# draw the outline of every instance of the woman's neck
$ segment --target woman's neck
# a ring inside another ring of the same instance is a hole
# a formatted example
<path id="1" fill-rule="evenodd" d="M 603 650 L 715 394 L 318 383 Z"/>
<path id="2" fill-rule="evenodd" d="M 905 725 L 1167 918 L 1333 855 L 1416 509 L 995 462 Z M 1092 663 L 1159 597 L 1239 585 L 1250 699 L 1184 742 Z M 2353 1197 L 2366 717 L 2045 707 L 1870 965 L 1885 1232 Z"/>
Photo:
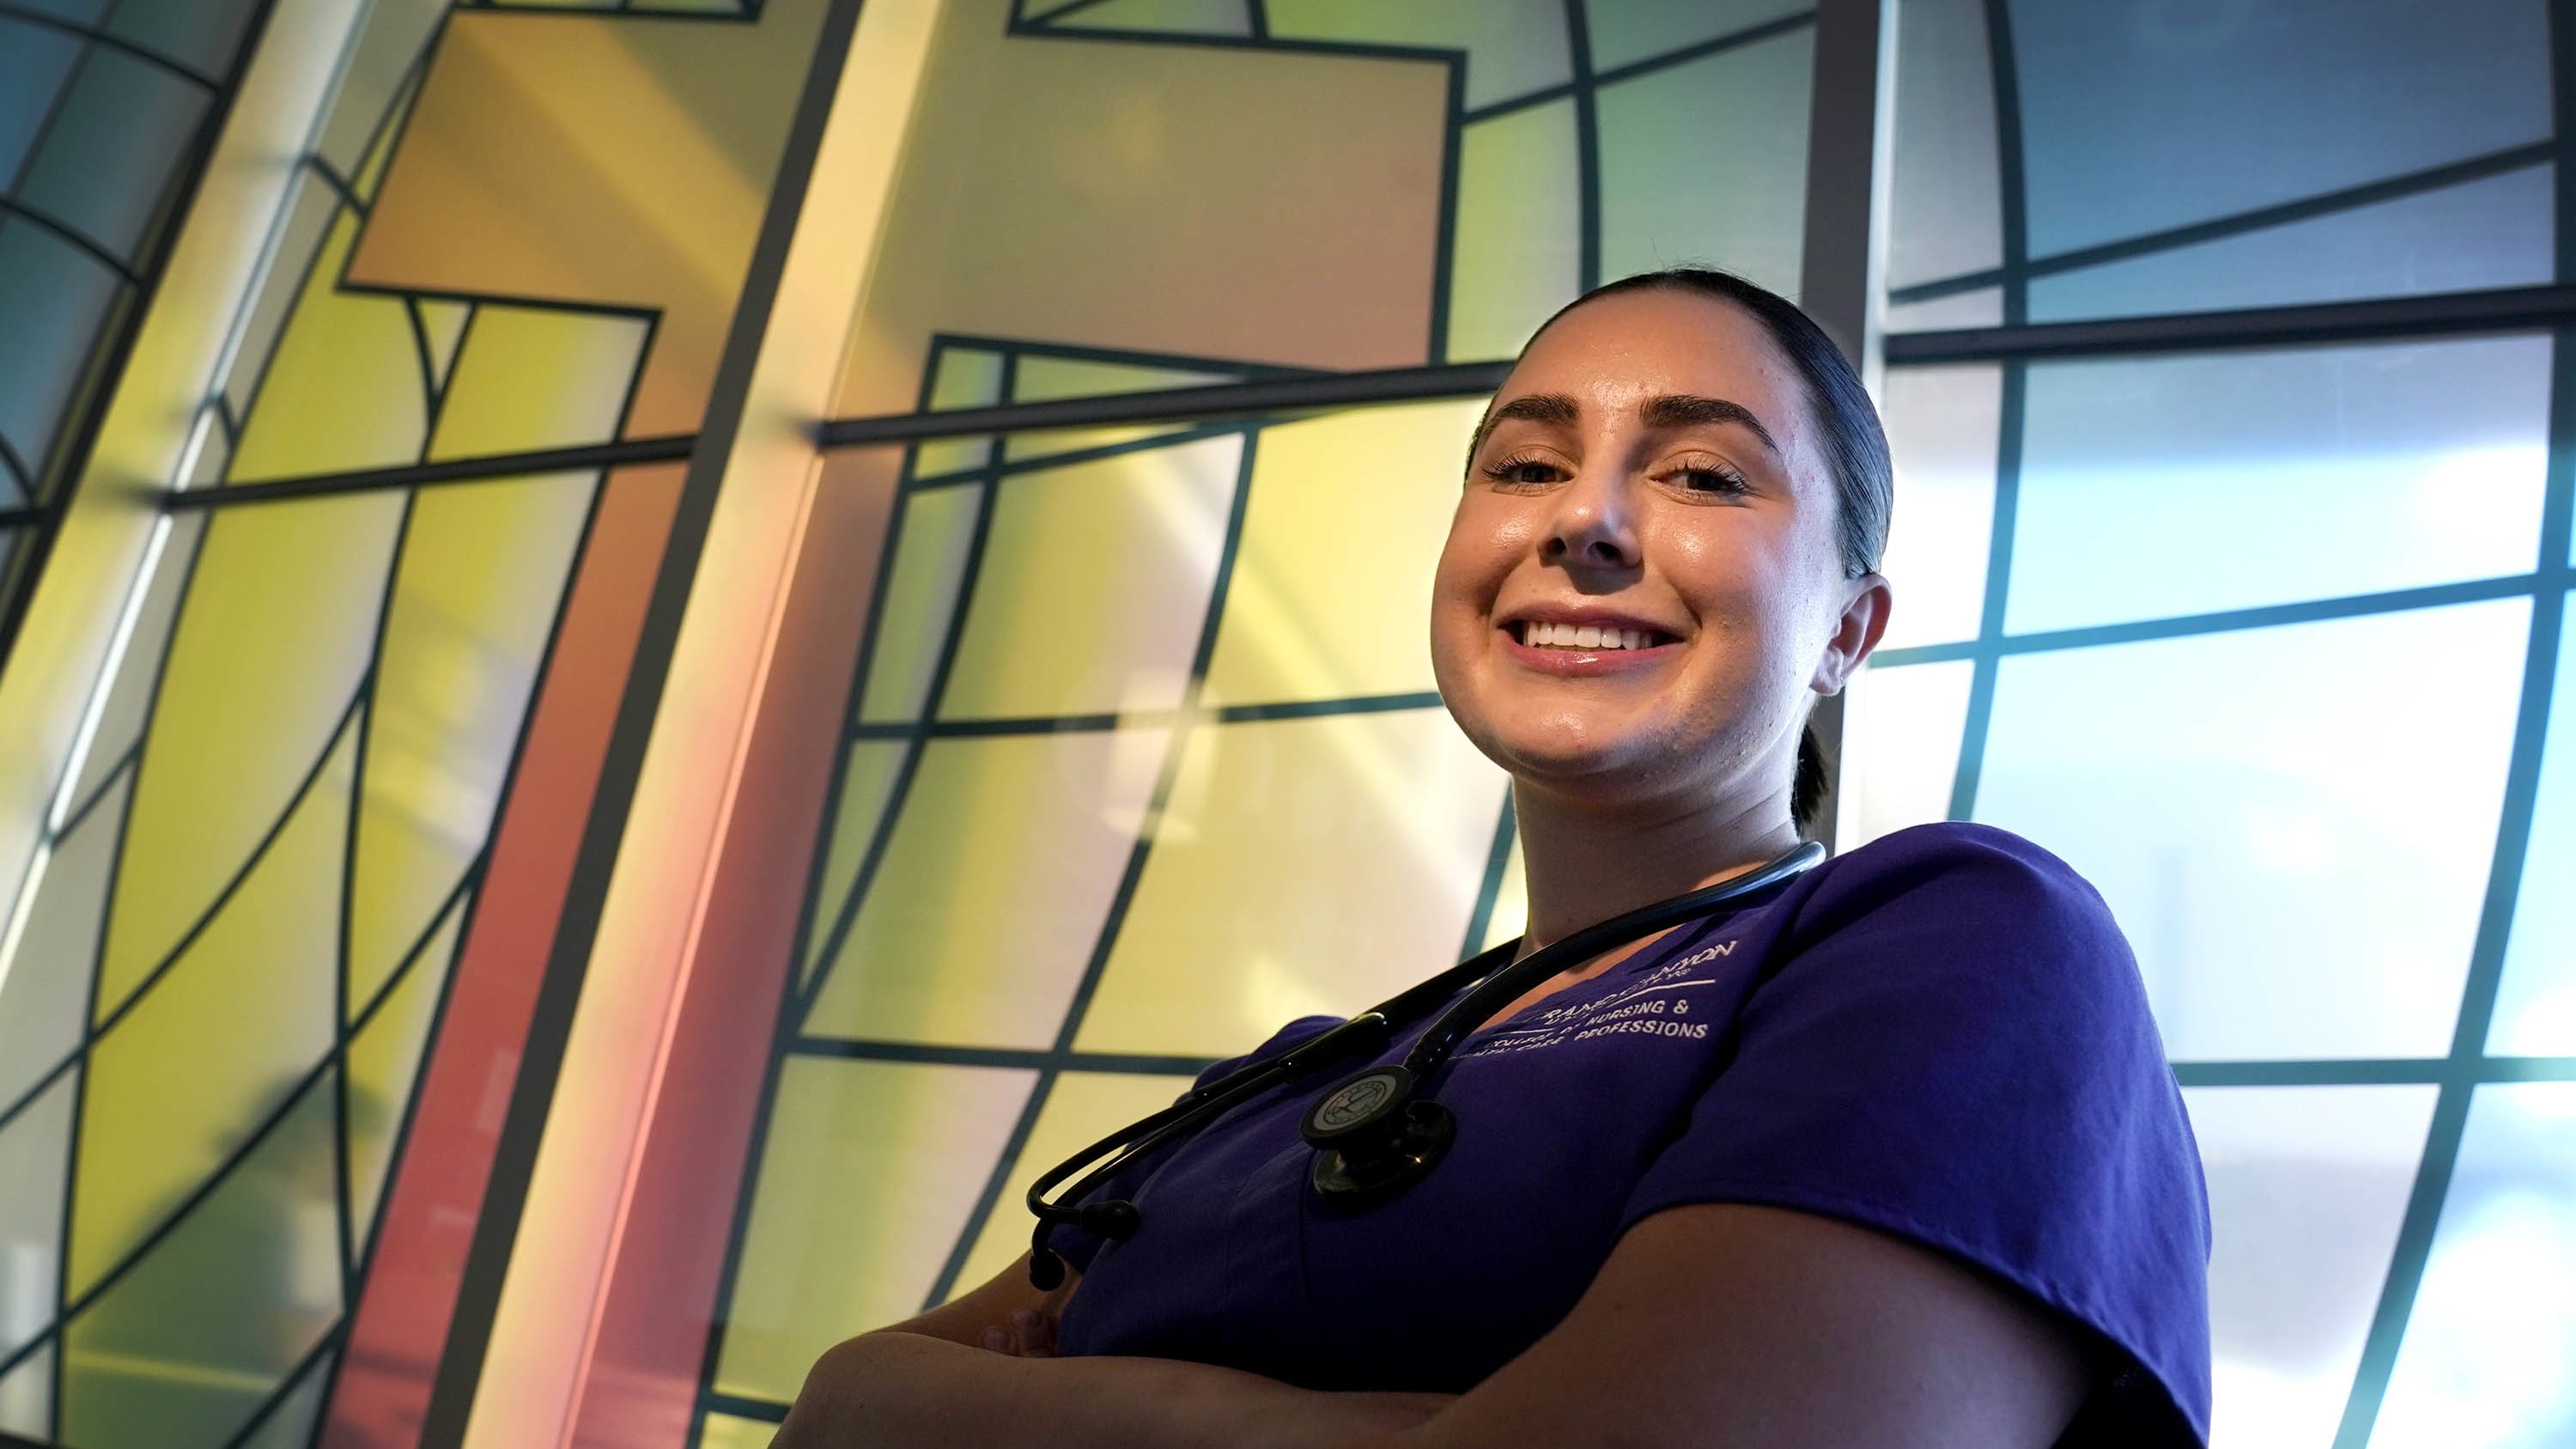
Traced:
<path id="1" fill-rule="evenodd" d="M 1799 841 L 1785 792 L 1750 802 L 1658 802 L 1652 806 L 1605 808 L 1515 784 L 1515 816 L 1525 864 L 1529 907 L 1524 951 L 1544 946 L 1594 922 L 1734 876 L 1794 847 Z"/>

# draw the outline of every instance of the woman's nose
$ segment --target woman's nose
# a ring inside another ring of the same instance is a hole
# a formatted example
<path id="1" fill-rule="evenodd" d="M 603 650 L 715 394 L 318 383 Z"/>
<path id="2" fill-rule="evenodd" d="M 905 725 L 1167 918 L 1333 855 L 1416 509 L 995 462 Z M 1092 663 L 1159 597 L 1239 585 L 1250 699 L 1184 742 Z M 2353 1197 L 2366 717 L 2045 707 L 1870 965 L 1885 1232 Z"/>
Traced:
<path id="1" fill-rule="evenodd" d="M 1616 570 L 1636 567 L 1640 557 L 1623 480 L 1606 470 L 1587 468 L 1578 473 L 1570 486 L 1557 495 L 1559 504 L 1542 547 L 1542 561 L 1573 567 Z"/>

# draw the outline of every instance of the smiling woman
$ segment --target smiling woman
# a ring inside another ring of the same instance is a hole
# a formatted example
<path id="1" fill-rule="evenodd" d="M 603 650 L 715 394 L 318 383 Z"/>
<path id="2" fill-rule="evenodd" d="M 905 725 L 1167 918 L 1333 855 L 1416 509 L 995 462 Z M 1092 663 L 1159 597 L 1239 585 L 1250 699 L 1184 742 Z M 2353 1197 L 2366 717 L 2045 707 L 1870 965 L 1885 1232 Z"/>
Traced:
<path id="1" fill-rule="evenodd" d="M 1823 773 L 1806 717 L 1866 659 L 1886 625 L 1887 447 L 1852 369 L 1791 303 L 1727 275 L 1685 269 L 1634 278 L 1579 299 L 1539 330 L 1480 422 L 1433 590 L 1430 642 L 1442 699 L 1472 742 L 1509 773 L 1527 868 L 1528 935 L 1359 1019 L 1294 1021 L 1249 1057 L 1212 1068 L 1178 1111 L 1195 1132 L 1158 1132 L 1080 1185 L 1036 1257 L 936 1311 L 836 1347 L 817 1364 L 777 1443 L 787 1449 L 872 1445 L 1336 1445 L 2191 1446 L 2208 1429 L 2207 1214 L 2191 1134 L 2129 951 L 2097 894 L 2054 856 L 2010 834 L 1962 824 L 1900 832 L 1814 868 L 1798 841 L 1818 808 Z M 1355 1191 L 1315 1143 L 1407 1096 L 1455 1126 L 1376 1189 Z M 1731 882 L 1720 909 L 1603 950 L 1594 924 Z M 1355 1040 L 1347 1075 L 1315 1077 L 1313 1061 Z"/>

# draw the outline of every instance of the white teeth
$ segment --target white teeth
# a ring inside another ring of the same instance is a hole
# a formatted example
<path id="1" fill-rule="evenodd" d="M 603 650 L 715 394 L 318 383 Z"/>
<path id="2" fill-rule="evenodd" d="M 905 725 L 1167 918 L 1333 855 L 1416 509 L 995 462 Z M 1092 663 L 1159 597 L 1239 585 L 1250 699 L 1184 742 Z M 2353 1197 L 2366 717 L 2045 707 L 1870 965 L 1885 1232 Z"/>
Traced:
<path id="1" fill-rule="evenodd" d="M 1621 647 L 1630 650 L 1636 650 L 1643 647 L 1643 635 L 1640 631 L 1632 630 L 1622 630 L 1620 634 Z"/>
<path id="2" fill-rule="evenodd" d="M 1635 650 L 1650 647 L 1655 636 L 1648 631 L 1526 620 L 1522 626 L 1522 641 L 1526 646 L 1590 650 Z"/>
<path id="3" fill-rule="evenodd" d="M 1575 631 L 1575 642 L 1578 648 L 1598 648 L 1602 642 L 1602 631 L 1598 626 L 1579 626 Z"/>

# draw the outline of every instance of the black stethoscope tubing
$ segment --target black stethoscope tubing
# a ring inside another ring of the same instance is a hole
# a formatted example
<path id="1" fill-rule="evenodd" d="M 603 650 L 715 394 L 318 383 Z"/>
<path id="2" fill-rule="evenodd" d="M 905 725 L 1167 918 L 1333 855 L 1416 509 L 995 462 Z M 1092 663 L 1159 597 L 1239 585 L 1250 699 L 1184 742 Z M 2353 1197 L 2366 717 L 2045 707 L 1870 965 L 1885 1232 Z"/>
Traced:
<path id="1" fill-rule="evenodd" d="M 1432 1023 L 1399 1065 L 1370 1069 L 1326 1094 L 1308 1115 L 1303 1132 L 1322 1152 L 1316 1176 L 1319 1191 L 1335 1192 L 1323 1167 L 1348 1155 L 1370 1168 L 1351 1196 L 1385 1196 L 1422 1175 L 1444 1150 L 1455 1125 L 1429 1096 L 1431 1080 L 1467 1036 L 1527 989 L 1605 951 L 1693 919 L 1708 916 L 1805 872 L 1826 858 L 1824 846 L 1806 842 L 1730 880 L 1668 898 L 1584 928 L 1515 961 L 1520 939 L 1501 944 L 1331 1028 L 1286 1053 L 1241 1067 L 1089 1146 L 1032 1181 L 1024 1200 L 1036 1219 L 1030 1262 L 1031 1281 L 1049 1292 L 1063 1280 L 1063 1265 L 1048 1244 L 1055 1226 L 1077 1226 L 1106 1238 L 1124 1240 L 1142 1223 L 1131 1201 L 1078 1202 L 1129 1163 L 1195 1130 L 1272 1087 L 1306 1078 L 1328 1065 L 1380 1051 L 1400 1030 L 1464 987 L 1471 989 Z M 1077 1172 L 1083 1175 L 1054 1202 L 1046 1200 L 1050 1191 Z M 1334 1120 L 1333 1108 L 1348 1103 L 1347 1122 Z"/>

